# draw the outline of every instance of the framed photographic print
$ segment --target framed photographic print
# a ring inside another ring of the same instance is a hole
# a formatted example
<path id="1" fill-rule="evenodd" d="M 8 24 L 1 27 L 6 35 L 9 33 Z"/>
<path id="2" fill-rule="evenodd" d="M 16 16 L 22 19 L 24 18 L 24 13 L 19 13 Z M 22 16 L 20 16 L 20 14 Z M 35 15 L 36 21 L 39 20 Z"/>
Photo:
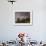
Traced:
<path id="1" fill-rule="evenodd" d="M 32 25 L 32 11 L 26 10 L 20 10 L 22 11 L 18 10 L 15 12 L 15 25 Z"/>

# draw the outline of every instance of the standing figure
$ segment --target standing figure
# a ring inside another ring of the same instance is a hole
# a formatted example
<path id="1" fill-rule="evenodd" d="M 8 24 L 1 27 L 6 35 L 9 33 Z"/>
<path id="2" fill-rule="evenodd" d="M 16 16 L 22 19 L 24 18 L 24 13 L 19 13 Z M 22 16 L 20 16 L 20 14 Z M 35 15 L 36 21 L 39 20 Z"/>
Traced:
<path id="1" fill-rule="evenodd" d="M 25 33 L 19 33 L 18 37 L 20 38 L 20 42 L 19 42 L 21 46 L 25 45 L 24 40 Z"/>

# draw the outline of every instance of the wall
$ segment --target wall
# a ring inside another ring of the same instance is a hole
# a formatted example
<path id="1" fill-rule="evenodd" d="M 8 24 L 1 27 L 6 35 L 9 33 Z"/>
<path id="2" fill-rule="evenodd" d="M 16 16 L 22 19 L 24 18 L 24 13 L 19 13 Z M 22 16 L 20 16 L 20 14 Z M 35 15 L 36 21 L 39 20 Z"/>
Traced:
<path id="1" fill-rule="evenodd" d="M 44 40 L 42 41 L 46 40 L 46 35 L 45 37 L 46 33 L 46 0 L 17 0 L 16 3 L 15 2 L 13 6 L 10 2 L 7 2 L 7 0 L 0 0 L 0 40 L 8 40 L 15 39 L 17 36 L 18 32 L 25 32 L 30 34 L 32 39 L 37 40 L 37 41 Z M 32 10 L 33 12 L 33 25 L 31 26 L 15 26 L 14 23 L 14 18 L 15 14 L 14 16 L 16 10 Z"/>

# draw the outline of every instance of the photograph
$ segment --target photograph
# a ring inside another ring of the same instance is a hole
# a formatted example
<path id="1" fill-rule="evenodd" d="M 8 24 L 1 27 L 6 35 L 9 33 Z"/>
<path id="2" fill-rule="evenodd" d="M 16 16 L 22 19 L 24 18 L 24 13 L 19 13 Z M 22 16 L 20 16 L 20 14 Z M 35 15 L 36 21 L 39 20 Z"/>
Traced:
<path id="1" fill-rule="evenodd" d="M 46 46 L 46 0 L 0 0 L 0 46 Z"/>
<path id="2" fill-rule="evenodd" d="M 32 23 L 32 12 L 28 11 L 19 11 L 15 12 L 15 24 L 20 25 L 31 25 Z"/>

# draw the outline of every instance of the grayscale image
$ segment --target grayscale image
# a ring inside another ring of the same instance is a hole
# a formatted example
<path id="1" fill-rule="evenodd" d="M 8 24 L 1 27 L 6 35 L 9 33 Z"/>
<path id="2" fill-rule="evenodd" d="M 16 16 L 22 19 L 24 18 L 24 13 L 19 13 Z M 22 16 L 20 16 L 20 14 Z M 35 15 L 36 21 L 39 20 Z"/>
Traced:
<path id="1" fill-rule="evenodd" d="M 30 12 L 16 12 L 15 15 L 15 23 L 30 23 Z"/>

